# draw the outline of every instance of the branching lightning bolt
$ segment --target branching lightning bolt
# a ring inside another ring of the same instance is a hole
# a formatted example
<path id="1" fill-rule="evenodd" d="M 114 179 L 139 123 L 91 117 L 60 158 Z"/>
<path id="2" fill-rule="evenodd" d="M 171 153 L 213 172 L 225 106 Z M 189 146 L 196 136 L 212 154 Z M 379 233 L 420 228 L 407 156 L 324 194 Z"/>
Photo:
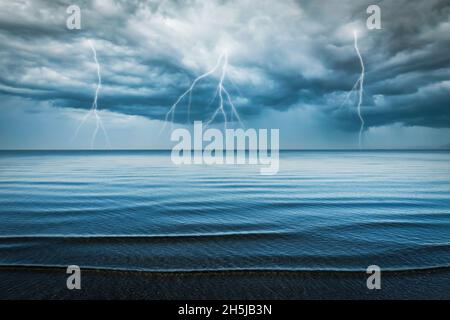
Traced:
<path id="1" fill-rule="evenodd" d="M 355 85 L 355 88 L 359 83 L 358 96 L 358 106 L 357 104 L 358 117 L 360 118 L 361 124 L 359 134 L 359 147 L 361 150 L 362 142 L 362 134 L 364 129 L 365 123 L 364 119 L 362 116 L 361 110 L 361 106 L 363 98 L 364 80 L 365 72 L 365 68 L 363 60 L 360 52 L 358 46 L 358 40 L 357 33 L 355 30 L 353 34 L 354 36 L 354 47 L 357 53 L 361 66 L 361 74 Z"/>
<path id="2" fill-rule="evenodd" d="M 101 88 L 102 84 L 101 72 L 100 65 L 97 58 L 97 53 L 95 48 L 92 42 L 88 40 L 90 46 L 93 54 L 94 61 L 96 65 L 98 82 L 96 87 L 94 99 L 90 110 L 83 118 L 80 123 L 76 131 L 74 139 L 78 134 L 80 129 L 91 114 L 96 118 L 96 127 L 92 135 L 91 140 L 91 150 L 94 146 L 94 143 L 99 130 L 101 128 L 104 135 L 107 143 L 110 148 L 110 141 L 107 132 L 99 115 L 97 111 L 97 105 L 99 92 Z"/>
<path id="3" fill-rule="evenodd" d="M 228 54 L 225 50 L 219 57 L 216 63 L 212 69 L 194 79 L 189 88 L 181 94 L 166 114 L 164 126 L 161 131 L 164 131 L 170 116 L 173 124 L 177 106 L 181 103 L 186 96 L 188 97 L 188 104 L 187 108 L 188 114 L 188 120 L 190 123 L 190 113 L 192 101 L 192 93 L 199 81 L 212 75 L 221 68 L 221 72 L 218 84 L 215 91 L 214 97 L 208 105 L 209 107 L 219 96 L 219 104 L 215 111 L 207 122 L 206 127 L 212 123 L 220 113 L 224 120 L 224 127 L 227 128 L 228 124 L 228 120 L 227 113 L 225 109 L 225 103 L 228 104 L 231 111 L 231 115 L 230 120 L 234 116 L 242 127 L 244 126 L 233 102 L 232 101 L 229 91 L 225 88 L 224 83 L 227 77 L 228 63 Z"/>

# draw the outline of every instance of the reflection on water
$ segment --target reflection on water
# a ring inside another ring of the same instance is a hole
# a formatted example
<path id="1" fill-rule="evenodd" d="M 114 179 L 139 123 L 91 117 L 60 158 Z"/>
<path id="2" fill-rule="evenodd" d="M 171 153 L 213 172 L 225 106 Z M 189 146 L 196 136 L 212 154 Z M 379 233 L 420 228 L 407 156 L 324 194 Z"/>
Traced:
<path id="1" fill-rule="evenodd" d="M 174 166 L 170 160 L 170 152 L 0 152 L 0 266 L 65 266 L 72 264 L 93 268 L 160 271 L 209 270 L 330 270 L 336 271 L 361 270 L 374 263 L 388 270 L 418 269 L 450 266 L 450 152 L 281 152 L 279 174 L 271 176 L 261 176 L 257 165 L 236 165 L 210 166 L 204 165 Z"/>

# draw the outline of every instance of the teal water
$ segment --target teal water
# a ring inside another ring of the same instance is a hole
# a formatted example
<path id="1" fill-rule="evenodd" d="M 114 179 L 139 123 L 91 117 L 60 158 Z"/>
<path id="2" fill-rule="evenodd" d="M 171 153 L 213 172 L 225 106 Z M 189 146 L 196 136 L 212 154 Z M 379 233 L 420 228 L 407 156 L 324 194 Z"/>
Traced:
<path id="1" fill-rule="evenodd" d="M 49 151 L 7 152 L 0 152 L 0 267 L 62 267 L 73 264 L 86 268 L 107 270 L 180 271 L 256 270 L 319 271 L 363 271 L 370 265 L 378 265 L 385 271 L 450 268 L 450 152 L 416 151 L 324 151 L 280 152 L 280 172 L 273 176 L 261 176 L 257 165 L 209 166 L 203 165 L 175 166 L 170 162 L 170 152 L 144 151 Z"/>

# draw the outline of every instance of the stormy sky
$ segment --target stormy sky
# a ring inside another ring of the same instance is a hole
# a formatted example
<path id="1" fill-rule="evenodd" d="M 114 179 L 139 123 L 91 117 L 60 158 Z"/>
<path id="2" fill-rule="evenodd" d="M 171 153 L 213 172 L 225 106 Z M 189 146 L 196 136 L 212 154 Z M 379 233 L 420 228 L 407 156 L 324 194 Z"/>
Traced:
<path id="1" fill-rule="evenodd" d="M 364 92 L 361 110 L 364 119 L 363 148 L 432 148 L 450 144 L 450 0 L 411 1 L 401 0 L 382 1 L 338 0 L 299 1 L 287 0 L 129 1 L 110 0 L 86 1 L 0 0 L 0 149 L 29 148 L 88 148 L 96 125 L 94 117 L 88 117 L 75 137 L 78 126 L 92 106 L 97 83 L 97 69 L 89 41 L 94 45 L 101 71 L 102 85 L 99 92 L 98 109 L 113 148 L 170 148 L 170 128 L 159 134 L 170 108 L 197 77 L 212 69 L 225 51 L 229 57 L 223 83 L 246 128 L 280 128 L 281 148 L 354 148 L 358 146 L 358 133 L 361 125 L 357 112 L 357 91 L 349 93 L 360 75 L 361 67 L 354 45 L 353 30 L 358 32 L 358 45 L 365 65 Z M 188 96 L 179 103 L 174 114 L 175 126 L 190 126 L 189 120 L 209 120 L 219 105 L 217 89 L 223 70 L 223 59 L 217 71 L 199 81 L 191 95 L 191 114 L 188 118 Z M 382 30 L 366 29 L 367 7 L 376 3 L 381 9 Z M 68 5 L 78 5 L 81 10 L 81 30 L 69 30 L 66 26 Z M 103 135 L 99 133 L 94 143 L 96 148 L 107 147 Z M 219 114 L 213 125 L 221 128 L 223 120 Z M 231 120 L 231 107 L 227 100 L 224 107 Z"/>

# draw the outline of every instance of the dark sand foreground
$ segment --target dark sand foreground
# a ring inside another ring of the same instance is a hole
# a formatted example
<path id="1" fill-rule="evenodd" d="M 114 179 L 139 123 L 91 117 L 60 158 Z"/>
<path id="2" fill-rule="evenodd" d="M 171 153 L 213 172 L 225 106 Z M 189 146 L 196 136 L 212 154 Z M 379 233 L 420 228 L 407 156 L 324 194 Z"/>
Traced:
<path id="1" fill-rule="evenodd" d="M 262 271 L 170 273 L 135 272 L 82 270 L 82 289 L 70 291 L 66 287 L 67 274 L 64 269 L 14 268 L 0 268 L 0 299 L 7 299 L 450 299 L 450 270 L 440 269 L 418 271 L 386 272 L 382 273 L 382 290 L 368 290 L 366 286 L 367 274 L 355 272 L 271 272 Z"/>

